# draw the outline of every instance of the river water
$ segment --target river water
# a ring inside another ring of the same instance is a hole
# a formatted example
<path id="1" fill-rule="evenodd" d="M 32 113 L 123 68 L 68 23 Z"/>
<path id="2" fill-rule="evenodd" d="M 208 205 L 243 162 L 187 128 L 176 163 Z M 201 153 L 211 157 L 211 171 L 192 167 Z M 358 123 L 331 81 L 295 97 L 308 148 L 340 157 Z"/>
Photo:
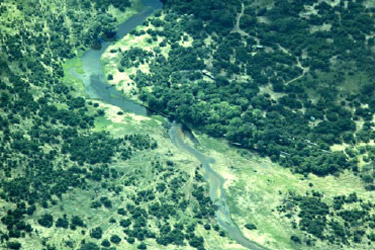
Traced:
<path id="1" fill-rule="evenodd" d="M 214 164 L 214 159 L 206 156 L 184 142 L 184 131 L 180 125 L 173 122 L 169 131 L 171 142 L 178 148 L 188 153 L 197 159 L 201 163 L 204 170 L 204 176 L 209 185 L 209 194 L 211 199 L 217 208 L 215 214 L 219 224 L 233 240 L 245 247 L 254 250 L 268 250 L 262 247 L 246 238 L 232 220 L 230 215 L 230 211 L 227 204 L 223 186 L 225 180 L 211 168 L 210 164 Z M 107 83 L 102 69 L 101 56 L 112 42 L 102 42 L 102 46 L 100 50 L 88 50 L 81 58 L 83 65 L 84 74 L 80 75 L 76 73 L 74 67 L 70 73 L 84 82 L 86 94 L 91 98 L 95 99 L 99 99 L 109 104 L 117 106 L 129 112 L 144 116 L 149 115 L 145 107 L 134 102 L 125 96 L 114 87 L 110 87 Z M 143 10 L 131 17 L 126 21 L 118 26 L 117 38 L 120 39 L 136 27 L 142 24 L 145 19 L 156 10 L 161 9 L 163 6 L 159 0 L 143 0 Z"/>

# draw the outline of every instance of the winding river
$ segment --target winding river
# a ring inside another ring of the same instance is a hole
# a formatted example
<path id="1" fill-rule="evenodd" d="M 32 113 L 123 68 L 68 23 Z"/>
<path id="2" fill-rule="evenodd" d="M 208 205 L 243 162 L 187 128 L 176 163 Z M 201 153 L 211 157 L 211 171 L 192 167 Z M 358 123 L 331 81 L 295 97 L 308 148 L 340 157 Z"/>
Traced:
<path id="1" fill-rule="evenodd" d="M 249 249 L 256 250 L 267 250 L 267 249 L 247 239 L 231 219 L 230 212 L 227 204 L 223 186 L 225 180 L 209 166 L 215 162 L 212 158 L 206 156 L 184 142 L 183 138 L 184 132 L 180 124 L 173 122 L 169 131 L 171 142 L 179 149 L 187 152 L 201 162 L 204 172 L 204 176 L 209 185 L 209 193 L 211 199 L 217 207 L 216 213 L 216 217 L 219 224 L 228 234 L 233 239 L 238 243 Z M 100 50 L 89 50 L 81 58 L 83 64 L 84 74 L 80 75 L 76 73 L 74 67 L 70 73 L 84 82 L 86 94 L 91 98 L 95 99 L 99 99 L 109 104 L 117 106 L 129 112 L 144 116 L 148 115 L 147 109 L 141 105 L 134 102 L 126 97 L 115 88 L 110 87 L 106 82 L 104 74 L 102 70 L 101 56 L 112 42 L 102 42 L 102 46 Z M 117 38 L 120 39 L 125 35 L 143 22 L 154 11 L 162 8 L 163 6 L 159 0 L 143 0 L 143 10 L 131 17 L 126 21 L 118 26 Z"/>

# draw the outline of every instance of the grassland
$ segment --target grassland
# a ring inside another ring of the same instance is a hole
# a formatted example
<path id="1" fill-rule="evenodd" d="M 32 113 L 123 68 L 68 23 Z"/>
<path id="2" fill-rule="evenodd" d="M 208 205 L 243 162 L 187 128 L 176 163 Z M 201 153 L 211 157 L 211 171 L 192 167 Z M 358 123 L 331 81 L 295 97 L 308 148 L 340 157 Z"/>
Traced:
<path id="1" fill-rule="evenodd" d="M 75 74 L 81 75 L 85 73 L 84 72 L 82 62 L 80 58 L 83 54 L 83 52 L 80 52 L 77 56 L 71 59 L 66 60 L 63 65 L 64 75 L 64 83 L 68 86 L 70 86 L 74 88 L 77 95 L 83 96 L 85 92 L 85 87 L 83 81 L 74 76 L 76 75 Z"/>

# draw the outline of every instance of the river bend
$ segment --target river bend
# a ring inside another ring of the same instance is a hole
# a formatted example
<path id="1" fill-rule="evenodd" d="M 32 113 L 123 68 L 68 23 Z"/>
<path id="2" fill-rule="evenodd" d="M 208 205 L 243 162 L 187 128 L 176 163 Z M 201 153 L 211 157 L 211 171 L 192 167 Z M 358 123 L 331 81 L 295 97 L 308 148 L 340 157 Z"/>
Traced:
<path id="1" fill-rule="evenodd" d="M 180 124 L 173 122 L 169 131 L 170 140 L 177 148 L 186 152 L 197 159 L 201 163 L 204 170 L 204 176 L 209 185 L 209 194 L 211 199 L 217 208 L 215 214 L 219 224 L 233 240 L 245 247 L 254 250 L 267 250 L 267 249 L 247 239 L 235 224 L 231 218 L 229 209 L 227 204 L 223 185 L 226 180 L 213 170 L 210 165 L 215 163 L 214 159 L 206 156 L 184 142 L 183 138 L 184 132 Z M 84 82 L 86 94 L 93 99 L 99 99 L 106 103 L 119 107 L 129 112 L 144 116 L 148 115 L 147 109 L 143 106 L 132 101 L 115 88 L 109 86 L 106 81 L 102 68 L 101 57 L 111 43 L 104 41 L 100 50 L 88 50 L 81 58 L 83 65 L 84 75 L 78 75 L 73 67 L 71 72 L 74 76 L 80 79 Z M 159 0 L 143 0 L 143 9 L 118 26 L 117 38 L 120 39 L 133 29 L 142 24 L 144 20 L 156 10 L 161 9 L 163 6 Z"/>

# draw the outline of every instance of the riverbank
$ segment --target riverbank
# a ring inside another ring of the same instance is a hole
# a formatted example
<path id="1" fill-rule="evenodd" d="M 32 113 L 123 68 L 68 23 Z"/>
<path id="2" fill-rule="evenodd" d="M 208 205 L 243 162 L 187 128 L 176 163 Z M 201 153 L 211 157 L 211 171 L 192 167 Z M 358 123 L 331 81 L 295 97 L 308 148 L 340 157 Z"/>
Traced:
<path id="1" fill-rule="evenodd" d="M 80 62 L 74 61 L 71 62 L 72 67 L 66 67 L 66 70 L 70 73 L 74 70 L 72 75 L 80 79 L 85 88 L 86 95 L 92 99 L 92 105 L 96 106 L 104 111 L 104 117 L 98 117 L 95 122 L 95 131 L 108 131 L 114 136 L 120 138 L 133 133 L 138 133 L 150 136 L 157 141 L 158 146 L 156 150 L 138 158 L 137 166 L 144 165 L 149 165 L 151 160 L 156 158 L 163 159 L 170 158 L 169 162 L 175 162 L 174 171 L 177 176 L 180 171 L 187 172 L 189 176 L 193 177 L 197 171 L 193 171 L 199 164 L 192 156 L 183 151 L 172 146 L 160 119 L 159 116 L 145 117 L 145 110 L 142 106 L 138 106 L 123 98 L 121 94 L 115 89 L 108 86 L 101 72 L 100 56 L 110 44 L 106 42 L 100 51 L 90 51 L 85 53 Z M 208 249 L 244 249 L 228 237 L 224 237 L 225 233 L 218 227 L 213 231 L 206 228 L 202 225 L 197 227 L 196 233 L 204 239 L 205 245 Z M 189 205 L 188 210 L 191 212 L 186 214 L 184 220 L 188 220 L 193 223 L 202 224 L 202 220 L 194 219 L 194 212 L 190 211 L 194 206 Z M 142 20 L 142 11 L 137 17 L 133 16 L 129 20 L 131 28 Z M 194 182 L 192 179 L 184 193 L 190 196 L 193 192 Z M 147 241 L 148 246 L 153 247 L 150 249 L 160 249 L 155 242 Z M 149 185 L 156 185 L 146 178 L 141 183 L 145 182 Z M 125 30 L 130 30 L 130 28 L 122 25 Z M 126 111 L 136 112 L 136 114 L 127 113 Z M 169 249 L 169 247 L 161 247 L 161 249 Z M 78 71 L 73 67 L 78 66 Z M 191 247 L 185 247 L 187 250 Z"/>

